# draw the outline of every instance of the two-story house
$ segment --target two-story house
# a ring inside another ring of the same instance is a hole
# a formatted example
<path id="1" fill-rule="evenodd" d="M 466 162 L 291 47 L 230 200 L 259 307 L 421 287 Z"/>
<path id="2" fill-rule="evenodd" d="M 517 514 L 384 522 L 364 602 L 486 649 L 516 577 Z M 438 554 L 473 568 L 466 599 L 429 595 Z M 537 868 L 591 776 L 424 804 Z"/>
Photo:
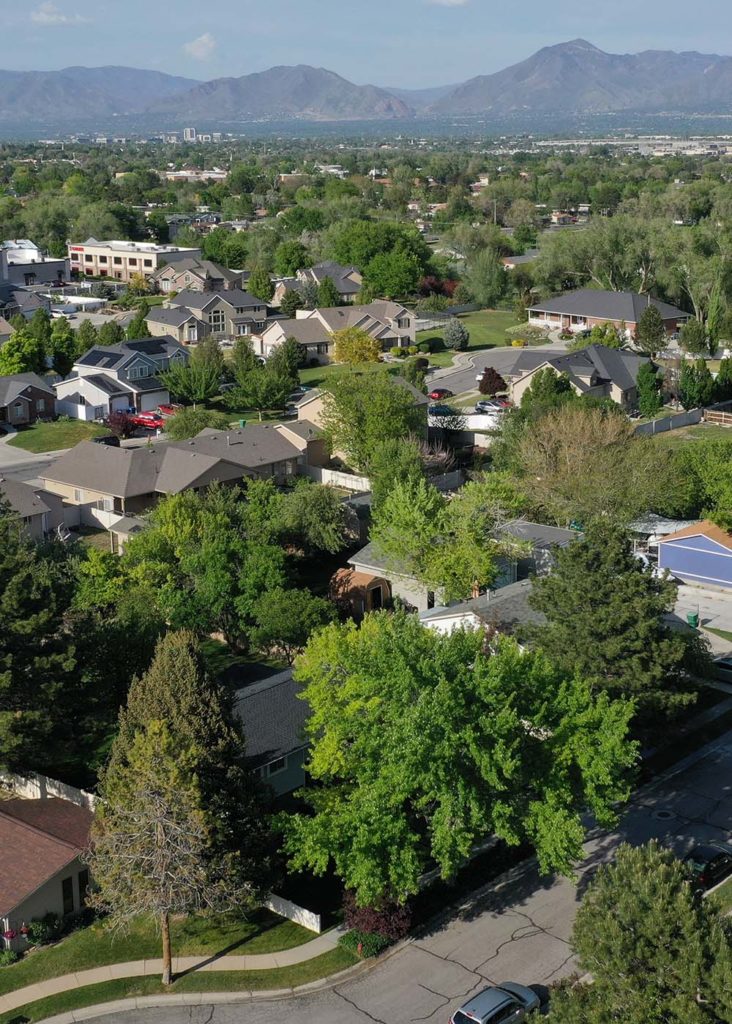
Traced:
<path id="1" fill-rule="evenodd" d="M 169 393 L 156 374 L 177 363 L 187 363 L 189 355 L 183 346 L 172 337 L 167 336 L 135 340 L 108 347 L 95 346 L 76 361 L 69 376 L 56 384 L 57 412 L 82 420 L 101 420 L 114 411 L 134 410 L 138 412 L 155 410 L 159 405 L 170 403 Z"/>
<path id="2" fill-rule="evenodd" d="M 282 278 L 276 285 L 272 301 L 273 306 L 280 305 L 283 295 L 289 290 L 300 292 L 305 283 L 311 283 L 319 286 L 326 278 L 330 279 L 335 286 L 338 293 L 340 302 L 345 304 L 354 302 L 363 285 L 363 277 L 356 266 L 344 266 L 333 261 L 326 261 L 308 268 L 298 270 L 295 278 Z"/>
<path id="3" fill-rule="evenodd" d="M 166 301 L 165 306 L 169 308 L 185 308 L 206 325 L 209 333 L 221 340 L 233 340 L 238 337 L 258 334 L 264 329 L 267 319 L 267 304 L 249 293 L 238 288 L 231 288 L 221 291 L 206 291 L 202 292 L 186 289 Z"/>
<path id="4" fill-rule="evenodd" d="M 304 347 L 308 359 L 316 359 L 321 363 L 331 363 L 334 359 L 334 348 L 333 333 L 346 328 L 358 328 L 364 330 L 381 344 L 382 350 L 387 351 L 392 348 L 405 347 L 415 343 L 415 315 L 399 303 L 385 300 L 376 300 L 368 304 L 339 307 L 320 308 L 310 311 L 298 310 L 295 319 L 277 320 L 266 326 L 255 345 L 255 351 L 267 358 L 275 348 L 288 338 L 293 337 Z"/>
<path id="5" fill-rule="evenodd" d="M 242 288 L 245 274 L 241 271 L 231 270 L 206 259 L 187 258 L 173 264 L 168 264 L 157 270 L 150 278 L 150 283 L 164 294 L 186 290 L 199 291 L 221 291 L 234 288 Z"/>
<path id="6" fill-rule="evenodd" d="M 149 312 L 145 318 L 145 322 L 151 335 L 155 337 L 162 337 L 171 336 L 182 345 L 196 344 L 201 341 L 211 332 L 208 323 L 200 318 L 190 308 L 183 306 L 173 306 L 169 307 L 155 306 Z"/>
<path id="7" fill-rule="evenodd" d="M 35 373 L 29 372 L 0 377 L 0 423 L 6 423 L 12 426 L 23 426 L 34 422 L 39 419 L 51 418 L 56 414 L 54 389 Z"/>

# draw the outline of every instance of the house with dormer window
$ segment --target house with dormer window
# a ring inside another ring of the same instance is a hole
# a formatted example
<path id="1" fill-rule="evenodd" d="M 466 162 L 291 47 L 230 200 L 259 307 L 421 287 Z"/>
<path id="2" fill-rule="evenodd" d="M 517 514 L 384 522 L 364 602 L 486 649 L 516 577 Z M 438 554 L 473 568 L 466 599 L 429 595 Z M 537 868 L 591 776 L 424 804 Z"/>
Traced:
<path id="1" fill-rule="evenodd" d="M 172 335 L 128 341 L 111 347 L 95 346 L 78 359 L 67 378 L 56 384 L 57 412 L 82 420 L 102 420 L 115 411 L 149 412 L 170 401 L 169 392 L 157 375 L 177 363 L 187 364 L 189 353 Z"/>
<path id="2" fill-rule="evenodd" d="M 200 292 L 186 289 L 166 301 L 163 308 L 184 309 L 205 325 L 206 330 L 216 338 L 232 340 L 238 337 L 262 333 L 266 323 L 268 311 L 266 303 L 249 293 L 238 288 L 230 288 L 223 291 Z M 156 320 L 156 314 L 151 313 L 151 322 L 148 326 L 153 330 L 153 324 Z"/>

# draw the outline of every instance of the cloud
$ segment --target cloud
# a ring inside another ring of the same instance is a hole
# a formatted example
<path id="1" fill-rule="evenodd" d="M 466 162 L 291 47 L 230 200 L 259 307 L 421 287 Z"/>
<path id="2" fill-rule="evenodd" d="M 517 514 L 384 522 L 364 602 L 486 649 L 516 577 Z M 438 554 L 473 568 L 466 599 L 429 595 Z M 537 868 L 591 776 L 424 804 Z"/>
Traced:
<path id="1" fill-rule="evenodd" d="M 38 25 L 44 26 L 77 25 L 88 23 L 90 19 L 84 17 L 79 14 L 66 15 L 50 0 L 46 2 L 41 3 L 39 7 L 30 14 L 31 21 Z"/>
<path id="2" fill-rule="evenodd" d="M 215 38 L 208 31 L 197 38 L 183 45 L 184 52 L 195 60 L 204 61 L 209 59 L 217 46 Z"/>

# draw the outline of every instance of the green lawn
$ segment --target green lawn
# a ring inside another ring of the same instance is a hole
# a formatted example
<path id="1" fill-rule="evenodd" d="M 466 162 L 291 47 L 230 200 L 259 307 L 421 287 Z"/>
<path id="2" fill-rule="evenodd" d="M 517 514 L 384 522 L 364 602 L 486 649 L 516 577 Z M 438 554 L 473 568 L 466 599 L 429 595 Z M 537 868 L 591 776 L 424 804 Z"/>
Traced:
<path id="1" fill-rule="evenodd" d="M 729 878 L 713 895 L 717 901 L 721 904 L 724 913 L 732 912 L 732 878 Z"/>
<path id="2" fill-rule="evenodd" d="M 55 1014 L 92 1005 L 135 996 L 177 993 L 270 990 L 293 987 L 306 984 L 339 972 L 353 965 L 357 961 L 346 950 L 339 947 L 312 960 L 288 967 L 261 971 L 221 972 L 191 972 L 164 990 L 157 977 L 143 977 L 119 980 L 80 988 L 38 1001 L 0 1015 L 0 1024 L 33 1024 Z M 2 968 L 3 973 L 14 968 Z M 181 1011 L 182 1018 L 188 1015 Z"/>
<path id="3" fill-rule="evenodd" d="M 127 932 L 112 932 L 105 922 L 98 922 L 72 933 L 54 946 L 36 949 L 14 965 L 0 968 L 0 995 L 49 978 L 108 964 L 161 957 L 160 937 L 152 920 L 145 918 L 135 922 Z M 275 952 L 303 944 L 313 938 L 313 933 L 262 908 L 252 913 L 246 920 L 236 915 L 218 915 L 210 917 L 193 917 L 172 921 L 171 936 L 174 956 L 225 953 L 248 954 Z"/>
<path id="4" fill-rule="evenodd" d="M 507 328 L 517 326 L 518 322 L 513 312 L 502 310 L 482 310 L 461 315 L 458 317 L 470 332 L 468 351 L 497 347 L 505 347 L 511 344 L 511 337 L 505 333 Z M 444 351 L 430 355 L 430 364 L 442 367 L 451 365 L 455 353 L 451 351 Z M 442 338 L 442 332 L 438 329 L 421 332 L 417 335 L 417 342 L 433 338 Z"/>
<path id="5" fill-rule="evenodd" d="M 654 439 L 659 443 L 676 447 L 699 440 L 723 440 L 732 441 L 732 428 L 712 423 L 701 423 L 691 426 L 677 429 L 654 435 Z"/>
<path id="6" fill-rule="evenodd" d="M 93 548 L 105 552 L 110 552 L 111 548 L 110 541 L 110 535 L 108 531 L 103 529 L 94 529 L 87 526 L 83 526 L 73 531 L 72 536 L 78 537 L 79 542 L 86 547 Z"/>
<path id="7" fill-rule="evenodd" d="M 39 422 L 27 427 L 19 428 L 17 435 L 9 439 L 6 443 L 12 446 L 21 448 L 34 453 L 40 453 L 73 447 L 81 441 L 107 433 L 107 429 L 97 424 L 74 420 L 59 420 L 55 422 Z"/>
<path id="8" fill-rule="evenodd" d="M 732 642 L 732 632 L 727 631 L 709 627 L 705 627 L 703 628 L 707 631 L 724 640 Z"/>

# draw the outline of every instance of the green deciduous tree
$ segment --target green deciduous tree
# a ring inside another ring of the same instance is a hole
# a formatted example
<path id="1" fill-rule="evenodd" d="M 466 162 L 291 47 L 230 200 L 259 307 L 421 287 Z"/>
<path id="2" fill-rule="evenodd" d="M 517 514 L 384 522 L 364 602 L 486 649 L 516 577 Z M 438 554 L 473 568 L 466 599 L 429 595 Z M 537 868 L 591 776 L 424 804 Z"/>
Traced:
<path id="1" fill-rule="evenodd" d="M 257 411 L 261 422 L 265 411 L 284 409 L 287 399 L 293 388 L 293 379 L 279 372 L 271 370 L 268 366 L 263 367 L 259 366 L 251 371 L 240 386 L 228 394 L 227 399 L 236 405 L 242 404 L 246 407 Z"/>
<path id="2" fill-rule="evenodd" d="M 184 440 L 195 436 L 202 430 L 206 428 L 212 428 L 223 431 L 230 430 L 230 416 L 213 410 L 188 408 L 182 409 L 166 421 L 165 432 L 170 439 L 177 441 Z"/>
<path id="3" fill-rule="evenodd" d="M 369 460 L 367 470 L 371 485 L 373 510 L 381 506 L 396 483 L 415 483 L 425 477 L 425 470 L 418 443 L 414 438 L 388 438 L 375 448 Z"/>
<path id="4" fill-rule="evenodd" d="M 371 362 L 378 362 L 382 351 L 381 343 L 362 328 L 356 327 L 348 327 L 333 332 L 331 336 L 334 344 L 334 357 L 336 362 L 356 364 Z"/>
<path id="5" fill-rule="evenodd" d="M 506 294 L 509 285 L 507 272 L 495 254 L 487 249 L 479 252 L 467 262 L 464 277 L 464 283 L 474 301 L 482 307 L 493 307 Z"/>
<path id="6" fill-rule="evenodd" d="M 292 665 L 297 654 L 301 652 L 314 632 L 333 620 L 336 610 L 331 602 L 314 596 L 307 591 L 294 588 L 270 590 L 255 605 L 253 611 L 255 625 L 251 633 L 252 645 L 259 649 L 283 653 L 288 665 Z"/>
<path id="7" fill-rule="evenodd" d="M 306 793 L 314 814 L 292 816 L 283 823 L 292 866 L 323 873 L 331 862 L 360 905 L 377 905 L 386 898 L 401 902 L 418 889 L 418 878 L 431 857 L 444 878 L 451 878 L 468 857 L 474 844 L 493 833 L 514 845 L 528 839 L 536 848 L 542 870 L 568 871 L 580 853 L 584 834 L 582 818 L 588 805 L 601 822 L 613 821 L 615 801 L 628 797 L 626 774 L 636 755 L 627 735 L 631 705 L 593 695 L 587 682 L 556 670 L 542 654 L 524 653 L 509 639 L 485 648 L 483 631 L 459 631 L 444 637 L 424 628 L 414 616 L 379 613 L 368 616 L 359 629 L 353 624 L 327 626 L 311 640 L 295 671 L 312 712 L 307 728 L 312 740 L 309 771 L 321 786 Z"/>
<path id="8" fill-rule="evenodd" d="M 718 985 L 719 978 L 732 975 L 732 931 L 712 900 L 695 899 L 684 865 L 654 841 L 644 847 L 620 846 L 613 864 L 600 866 L 583 899 L 574 926 L 572 942 L 581 970 L 592 973 L 592 984 L 563 989 L 552 1000 L 549 1020 L 558 1024 L 672 1024 L 716 1024 L 732 1020 L 732 993 Z"/>
<path id="9" fill-rule="evenodd" d="M 388 252 L 383 252 L 374 256 L 366 266 L 364 273 L 364 281 L 375 295 L 390 299 L 409 296 L 415 292 L 423 270 L 423 265 L 414 253 L 400 248 L 396 248 Z"/>
<path id="10" fill-rule="evenodd" d="M 656 367 L 650 362 L 645 362 L 640 365 L 637 376 L 638 406 L 641 415 L 648 418 L 652 418 L 659 412 L 663 405 L 663 400 L 661 396 L 662 379 Z"/>
<path id="11" fill-rule="evenodd" d="M 158 375 L 160 379 L 172 395 L 184 402 L 191 402 L 194 406 L 198 403 L 207 401 L 219 393 L 220 383 L 220 372 L 216 365 L 203 359 L 191 360 L 187 365 L 176 363 Z"/>
<path id="12" fill-rule="evenodd" d="M 281 242 L 275 251 L 274 258 L 274 273 L 281 277 L 290 277 L 295 275 L 297 271 L 309 266 L 309 254 L 304 245 L 297 240 Z"/>
<path id="13" fill-rule="evenodd" d="M 31 372 L 41 374 L 46 372 L 46 349 L 44 343 L 26 327 L 20 330 L 16 330 L 0 349 L 0 376 Z"/>
<path id="14" fill-rule="evenodd" d="M 113 346 L 122 343 L 126 337 L 125 332 L 121 325 L 116 321 L 108 321 L 99 328 L 98 337 L 98 343 L 103 346 Z"/>
<path id="15" fill-rule="evenodd" d="M 76 355 L 82 355 L 98 343 L 99 339 L 96 327 L 91 320 L 86 319 L 81 322 L 76 333 Z"/>
<path id="16" fill-rule="evenodd" d="M 690 643 L 684 634 L 670 628 L 665 617 L 675 606 L 677 586 L 674 580 L 658 578 L 636 558 L 626 532 L 606 521 L 598 520 L 588 526 L 583 540 L 556 551 L 552 574 L 536 579 L 529 602 L 546 616 L 547 624 L 534 630 L 537 643 L 556 663 L 579 673 L 613 695 L 633 697 L 644 714 L 672 712 L 694 701 L 694 687 L 687 672 L 696 657 L 704 665 L 703 651 Z"/>
<path id="17" fill-rule="evenodd" d="M 293 390 L 299 383 L 299 368 L 305 364 L 306 354 L 304 347 L 299 344 L 295 338 L 289 337 L 275 347 L 270 353 L 267 363 L 267 368 L 273 373 L 279 376 L 288 378 L 291 382 Z"/>
<path id="18" fill-rule="evenodd" d="M 238 384 L 242 385 L 251 371 L 261 365 L 253 349 L 252 340 L 247 337 L 238 337 L 234 343 L 232 354 L 231 367 L 235 378 Z"/>
<path id="19" fill-rule="evenodd" d="M 70 371 L 75 361 L 77 354 L 77 339 L 67 319 L 63 316 L 54 322 L 50 338 L 49 353 L 52 359 L 53 369 L 62 376 L 66 376 Z"/>
<path id="20" fill-rule="evenodd" d="M 635 342 L 637 347 L 646 354 L 652 357 L 666 345 L 666 333 L 663 319 L 657 307 L 649 304 L 642 313 L 637 326 Z"/>
<path id="21" fill-rule="evenodd" d="M 291 541 L 302 545 L 307 554 L 327 552 L 333 555 L 345 547 L 346 510 L 338 491 L 333 487 L 314 484 L 303 480 L 284 496 L 281 506 L 281 532 Z"/>
<path id="22" fill-rule="evenodd" d="M 714 381 L 710 371 L 704 359 L 700 357 L 693 362 L 684 359 L 680 366 L 678 387 L 680 400 L 685 409 L 699 408 L 710 404 L 714 397 Z"/>

